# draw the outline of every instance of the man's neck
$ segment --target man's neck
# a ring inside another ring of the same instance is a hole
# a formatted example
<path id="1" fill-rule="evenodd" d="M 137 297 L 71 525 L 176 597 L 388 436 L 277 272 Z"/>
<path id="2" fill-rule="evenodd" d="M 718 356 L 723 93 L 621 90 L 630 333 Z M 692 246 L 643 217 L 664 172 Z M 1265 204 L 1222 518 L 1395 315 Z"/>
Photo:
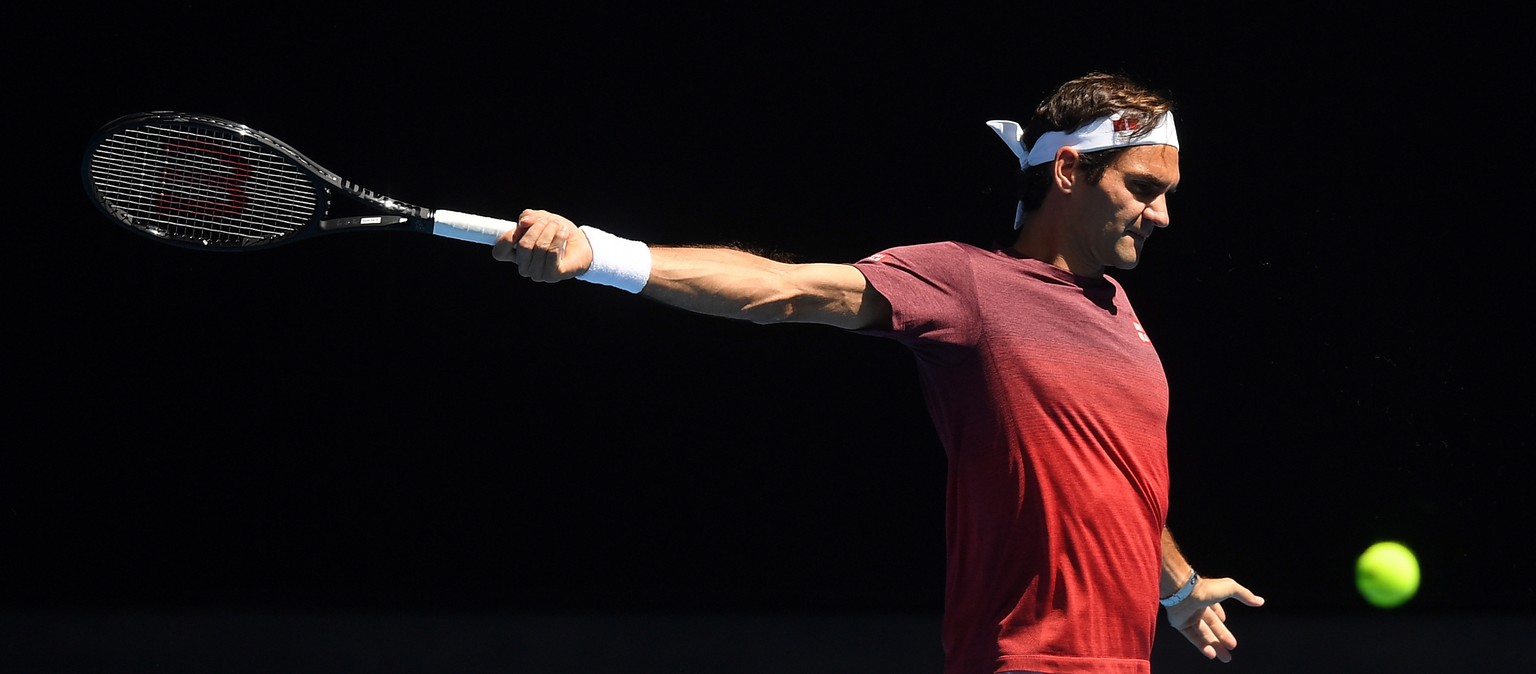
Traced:
<path id="1" fill-rule="evenodd" d="M 1068 246 L 1059 220 L 1053 220 L 1047 212 L 1028 215 L 1021 225 L 1019 234 L 1010 248 L 1018 256 L 1037 260 L 1082 277 L 1096 278 L 1104 276 L 1104 267 L 1074 262 L 1068 252 Z"/>

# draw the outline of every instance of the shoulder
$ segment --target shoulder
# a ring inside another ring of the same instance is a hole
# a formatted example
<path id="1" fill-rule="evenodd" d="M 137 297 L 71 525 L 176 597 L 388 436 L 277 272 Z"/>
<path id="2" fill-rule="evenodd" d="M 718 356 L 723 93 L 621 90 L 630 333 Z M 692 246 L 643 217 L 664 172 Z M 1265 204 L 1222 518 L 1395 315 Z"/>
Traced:
<path id="1" fill-rule="evenodd" d="M 896 264 L 934 260 L 951 261 L 989 255 L 987 251 L 969 244 L 955 241 L 936 242 L 892 247 L 865 257 L 854 264 Z"/>
<path id="2" fill-rule="evenodd" d="M 864 258 L 853 265 L 877 291 L 895 305 L 924 305 L 936 302 L 955 304 L 954 298 L 971 296 L 976 285 L 976 257 L 987 253 L 973 246 L 953 241 L 944 241 L 889 248 Z"/>

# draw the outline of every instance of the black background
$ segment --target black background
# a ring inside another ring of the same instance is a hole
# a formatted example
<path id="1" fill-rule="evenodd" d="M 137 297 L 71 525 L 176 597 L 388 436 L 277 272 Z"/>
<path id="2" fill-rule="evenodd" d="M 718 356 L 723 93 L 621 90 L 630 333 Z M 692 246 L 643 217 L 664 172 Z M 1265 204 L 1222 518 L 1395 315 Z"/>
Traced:
<path id="1" fill-rule="evenodd" d="M 79 180 L 80 153 L 93 130 L 121 114 L 162 108 L 222 116 L 274 134 L 350 180 L 412 203 L 505 217 L 541 207 L 650 243 L 738 243 L 804 261 L 851 261 L 888 246 L 953 238 L 983 243 L 1011 219 L 1010 155 L 984 121 L 1021 119 L 1055 84 L 1090 70 L 1123 71 L 1179 100 L 1183 182 L 1141 268 L 1118 273 L 1163 357 L 1173 390 L 1171 527 L 1199 570 L 1235 577 L 1270 600 L 1265 615 L 1380 616 L 1353 589 L 1353 559 L 1374 540 L 1401 539 L 1421 554 L 1422 592 L 1394 615 L 1530 615 L 1536 604 L 1527 536 L 1533 514 L 1526 263 L 1532 243 L 1524 70 L 1515 21 L 1470 7 L 1387 10 L 1305 5 L 1192 12 L 1173 7 L 847 8 L 823 5 L 677 9 L 562 5 L 562 9 L 314 8 L 282 14 L 202 7 L 26 10 L 7 55 L 10 215 L 5 241 L 6 388 L 0 601 L 12 610 L 843 611 L 937 614 L 942 602 L 944 464 L 906 353 L 894 344 L 813 326 L 759 326 L 694 316 L 588 284 L 532 285 L 477 245 L 418 235 L 341 235 L 255 254 L 206 254 L 158 245 L 111 224 L 88 204 Z"/>

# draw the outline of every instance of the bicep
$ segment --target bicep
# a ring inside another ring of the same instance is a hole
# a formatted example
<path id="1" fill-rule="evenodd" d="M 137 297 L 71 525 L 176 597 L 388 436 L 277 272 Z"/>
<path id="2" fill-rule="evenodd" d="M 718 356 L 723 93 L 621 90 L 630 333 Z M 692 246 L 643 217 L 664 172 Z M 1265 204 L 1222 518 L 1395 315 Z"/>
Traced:
<path id="1" fill-rule="evenodd" d="M 652 249 L 652 272 L 642 294 L 660 302 L 699 313 L 765 323 L 792 322 L 825 324 L 850 329 L 889 325 L 891 307 L 854 265 L 825 263 L 797 264 L 782 263 L 739 250 L 723 248 L 657 248 Z"/>
<path id="2" fill-rule="evenodd" d="M 786 274 L 789 300 L 781 320 L 788 322 L 805 322 L 820 323 L 848 329 L 889 327 L 891 316 L 891 305 L 855 266 L 847 264 L 805 264 L 790 266 Z"/>

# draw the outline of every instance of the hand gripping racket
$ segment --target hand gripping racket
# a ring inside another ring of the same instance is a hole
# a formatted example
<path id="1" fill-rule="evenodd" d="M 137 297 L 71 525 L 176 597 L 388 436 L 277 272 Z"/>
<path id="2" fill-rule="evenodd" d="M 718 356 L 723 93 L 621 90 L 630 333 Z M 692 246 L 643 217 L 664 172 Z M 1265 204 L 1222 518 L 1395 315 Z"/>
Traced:
<path id="1" fill-rule="evenodd" d="M 322 167 L 278 139 L 244 125 L 213 117 L 173 112 L 152 112 L 124 116 L 107 124 L 90 140 L 81 169 L 88 194 L 103 212 L 127 228 L 163 242 L 197 249 L 234 251 L 265 248 L 326 233 L 352 231 L 411 231 L 492 245 L 502 234 L 516 226 L 516 222 L 446 210 L 433 210 L 408 204 L 359 186 Z M 370 215 L 332 217 L 333 195 L 339 193 L 369 208 Z"/>

